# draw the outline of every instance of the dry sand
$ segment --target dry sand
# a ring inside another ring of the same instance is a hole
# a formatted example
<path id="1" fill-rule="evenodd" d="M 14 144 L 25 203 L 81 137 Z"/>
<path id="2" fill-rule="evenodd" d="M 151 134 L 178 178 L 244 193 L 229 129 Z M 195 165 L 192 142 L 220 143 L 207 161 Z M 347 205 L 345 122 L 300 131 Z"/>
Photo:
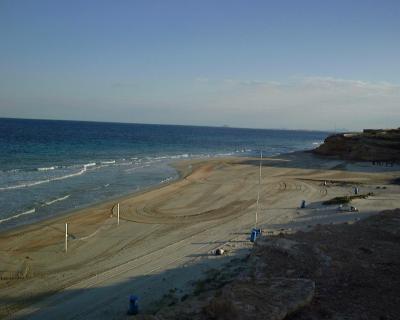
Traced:
<path id="1" fill-rule="evenodd" d="M 252 245 L 248 239 L 250 230 L 254 225 L 258 184 L 258 159 L 229 158 L 204 161 L 182 161 L 176 165 L 184 177 L 168 185 L 143 193 L 120 199 L 120 222 L 118 226 L 114 207 L 115 201 L 92 207 L 72 214 L 5 233 L 0 236 L 0 316 L 21 319 L 125 319 L 129 294 L 137 294 L 140 298 L 140 307 L 144 310 L 151 308 L 155 302 L 172 289 L 181 296 L 192 290 L 194 281 L 202 277 L 206 270 L 221 266 L 232 259 L 247 255 Z M 260 202 L 259 224 L 266 233 L 291 232 L 300 229 L 306 230 L 317 224 L 339 223 L 359 219 L 383 210 L 400 207 L 400 186 L 391 183 L 399 174 L 399 168 L 376 167 L 363 163 L 348 163 L 337 160 L 324 160 L 307 153 L 296 153 L 263 160 Z M 358 213 L 338 212 L 335 206 L 323 206 L 322 201 L 335 197 L 352 194 L 354 185 L 358 186 L 361 193 L 375 192 L 372 198 L 353 201 L 359 209 Z M 69 225 L 68 252 L 64 249 L 64 226 L 67 221 Z M 219 247 L 226 249 L 228 254 L 220 257 L 214 256 L 212 251 Z M 298 209 L 302 199 L 307 201 L 307 209 Z"/>

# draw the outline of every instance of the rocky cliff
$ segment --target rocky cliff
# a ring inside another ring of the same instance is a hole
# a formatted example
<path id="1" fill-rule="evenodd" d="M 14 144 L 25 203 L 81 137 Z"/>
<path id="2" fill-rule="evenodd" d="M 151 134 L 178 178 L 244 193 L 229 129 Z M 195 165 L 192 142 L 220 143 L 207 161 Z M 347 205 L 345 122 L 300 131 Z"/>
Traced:
<path id="1" fill-rule="evenodd" d="M 320 155 L 337 157 L 341 159 L 361 161 L 383 161 L 387 162 L 400 161 L 400 129 L 396 129 L 378 130 L 366 129 L 362 132 L 352 133 L 344 133 L 332 135 L 325 139 L 324 143 L 314 150 L 313 152 Z"/>

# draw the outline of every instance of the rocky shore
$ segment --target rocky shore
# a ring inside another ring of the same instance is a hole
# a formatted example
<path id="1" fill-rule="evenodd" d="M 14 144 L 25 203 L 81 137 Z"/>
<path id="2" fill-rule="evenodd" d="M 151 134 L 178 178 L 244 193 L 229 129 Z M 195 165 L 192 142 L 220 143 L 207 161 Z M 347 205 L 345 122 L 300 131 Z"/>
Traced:
<path id="1" fill-rule="evenodd" d="M 362 132 L 334 134 L 325 139 L 324 143 L 314 150 L 313 151 L 314 153 L 319 155 L 336 157 L 340 159 L 359 161 L 371 161 L 379 165 L 393 165 L 394 162 L 400 162 L 400 129 L 382 129 L 378 130 L 366 129 Z"/>

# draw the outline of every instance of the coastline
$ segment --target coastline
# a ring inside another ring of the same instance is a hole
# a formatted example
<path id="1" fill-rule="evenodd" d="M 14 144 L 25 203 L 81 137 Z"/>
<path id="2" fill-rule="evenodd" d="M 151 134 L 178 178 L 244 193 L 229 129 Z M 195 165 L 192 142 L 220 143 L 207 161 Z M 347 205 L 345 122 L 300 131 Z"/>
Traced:
<path id="1" fill-rule="evenodd" d="M 37 224 L 46 224 L 46 222 L 49 224 L 57 222 L 60 220 L 75 216 L 76 215 L 84 214 L 87 211 L 94 210 L 106 207 L 110 207 L 110 212 L 115 204 L 121 201 L 149 192 L 153 191 L 185 178 L 185 177 L 191 173 L 181 168 L 180 162 L 191 161 L 192 160 L 179 160 L 167 164 L 172 167 L 177 171 L 178 177 L 172 180 L 154 185 L 135 191 L 131 191 L 122 195 L 118 195 L 102 201 L 83 205 L 78 208 L 74 208 L 60 212 L 54 214 L 54 216 L 41 219 L 41 220 L 29 222 L 25 224 L 10 227 L 0 231 L 0 237 L 8 233 L 24 231 L 24 229 L 28 229 L 33 226 Z M 202 159 L 202 161 L 207 161 L 211 159 Z M 197 161 L 197 159 L 193 159 L 193 161 Z"/>
<path id="2" fill-rule="evenodd" d="M 0 235 L 0 249 L 3 253 L 0 264 L 4 280 L 0 281 L 0 293 L 7 297 L 0 306 L 0 315 L 14 314 L 18 316 L 33 314 L 39 318 L 57 318 L 72 302 L 77 313 L 90 306 L 82 306 L 80 298 L 72 293 L 79 291 L 101 309 L 105 308 L 114 314 L 125 307 L 127 294 L 139 291 L 146 308 L 171 288 L 173 282 L 184 294 L 193 290 L 188 283 L 202 277 L 203 272 L 210 268 L 221 266 L 223 261 L 248 254 L 252 244 L 247 239 L 249 231 L 254 224 L 255 203 L 258 185 L 259 158 L 224 158 L 193 160 L 182 160 L 174 164 L 180 174 L 179 179 L 48 220 L 8 231 Z M 389 183 L 399 172 L 374 172 L 369 168 L 336 160 L 321 159 L 305 152 L 298 152 L 263 159 L 263 177 L 261 199 L 262 210 L 259 219 L 259 224 L 267 233 L 292 232 L 299 230 L 308 230 L 313 225 L 345 222 L 366 217 L 382 210 L 400 206 L 399 187 Z M 359 213 L 336 212 L 336 207 L 324 207 L 320 202 L 336 196 L 351 193 L 354 183 L 358 183 L 363 193 L 372 190 L 377 194 L 370 199 L 355 200 L 355 205 L 361 209 Z M 116 216 L 110 216 L 111 207 L 118 201 L 121 205 L 121 223 L 117 225 Z M 48 299 L 58 299 L 60 305 L 51 312 L 40 301 Z M 227 247 L 229 254 L 221 259 L 213 256 L 212 251 L 221 246 Z M 64 250 L 64 224 L 68 220 L 69 225 L 68 254 Z M 309 207 L 304 211 L 298 211 L 299 202 L 306 197 Z M 325 190 L 321 185 L 325 179 L 331 182 Z M 93 318 L 108 318 L 94 311 Z M 383 184 L 385 188 L 375 189 Z"/>
<path id="3" fill-rule="evenodd" d="M 239 161 L 249 159 L 258 159 L 247 156 L 243 157 L 233 155 L 231 156 L 217 156 L 204 158 L 182 159 L 173 161 L 167 164 L 169 166 L 176 170 L 177 178 L 156 184 L 137 190 L 132 190 L 120 195 L 116 195 L 107 199 L 92 203 L 85 204 L 78 207 L 65 210 L 56 213 L 52 216 L 29 222 L 20 225 L 5 227 L 4 229 L 0 229 L 0 237 L 9 233 L 20 231 L 39 224 L 49 224 L 57 222 L 60 220 L 77 215 L 83 214 L 86 212 L 107 207 L 111 211 L 113 206 L 117 203 L 164 187 L 183 179 L 191 173 L 195 167 L 210 161 L 228 160 Z M 184 165 L 186 162 L 189 166 L 195 164 L 194 168 L 189 169 Z M 308 150 L 303 151 L 297 151 L 292 153 L 301 152 L 308 152 Z"/>
<path id="4" fill-rule="evenodd" d="M 318 132 L 302 132 L 286 130 L 263 130 L 210 127 L 170 126 L 131 124 L 79 122 L 12 119 L 0 119 L 3 127 L 9 129 L 3 133 L 5 138 L 2 148 L 0 178 L 1 207 L 0 232 L 50 218 L 57 214 L 65 214 L 139 191 L 145 190 L 149 187 L 177 177 L 177 173 L 168 164 L 180 159 L 234 156 L 258 156 L 261 145 L 266 154 L 275 154 L 310 148 L 325 138 L 328 133 Z M 36 143 L 24 144 L 24 138 Z M 77 133 L 86 132 L 82 135 Z"/>

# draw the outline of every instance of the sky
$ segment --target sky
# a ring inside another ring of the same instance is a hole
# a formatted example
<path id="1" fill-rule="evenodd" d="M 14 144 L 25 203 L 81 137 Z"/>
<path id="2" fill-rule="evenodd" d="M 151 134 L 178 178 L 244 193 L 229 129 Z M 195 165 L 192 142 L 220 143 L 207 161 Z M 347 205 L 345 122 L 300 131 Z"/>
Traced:
<path id="1" fill-rule="evenodd" d="M 100 0 L 69 1 L 48 0 L 0 0 L 0 117 L 101 121 L 245 127 L 331 130 L 336 127 L 349 129 L 400 127 L 400 0 L 325 0 L 242 0 L 181 0 L 144 1 Z"/>

